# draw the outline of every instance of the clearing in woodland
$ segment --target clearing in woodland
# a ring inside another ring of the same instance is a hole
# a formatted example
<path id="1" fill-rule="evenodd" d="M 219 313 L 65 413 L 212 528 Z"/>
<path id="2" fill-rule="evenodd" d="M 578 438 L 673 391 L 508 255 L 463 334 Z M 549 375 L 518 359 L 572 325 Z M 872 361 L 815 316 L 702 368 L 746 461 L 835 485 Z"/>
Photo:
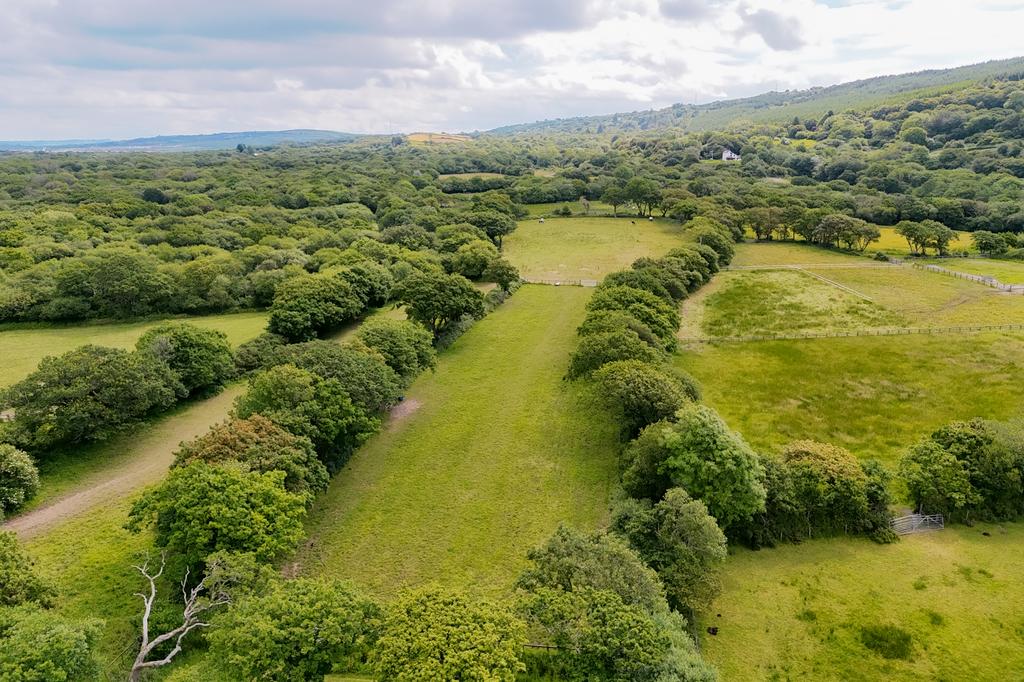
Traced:
<path id="1" fill-rule="evenodd" d="M 524 565 L 526 550 L 544 541 L 561 521 L 585 529 L 599 526 L 605 521 L 610 490 L 616 479 L 616 427 L 589 403 L 579 388 L 562 380 L 591 289 L 527 285 L 489 316 L 475 325 L 441 356 L 436 372 L 422 375 L 407 392 L 406 401 L 418 401 L 419 408 L 378 433 L 356 453 L 312 511 L 308 541 L 295 558 L 302 573 L 344 578 L 379 595 L 390 596 L 406 585 L 436 583 L 493 595 L 507 592 Z"/>

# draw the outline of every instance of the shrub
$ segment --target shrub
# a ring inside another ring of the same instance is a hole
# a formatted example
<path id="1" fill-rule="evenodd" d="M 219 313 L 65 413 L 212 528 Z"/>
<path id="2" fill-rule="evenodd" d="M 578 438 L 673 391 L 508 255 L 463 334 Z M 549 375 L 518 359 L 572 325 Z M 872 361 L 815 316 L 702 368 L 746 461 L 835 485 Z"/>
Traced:
<path id="1" fill-rule="evenodd" d="M 624 360 L 605 364 L 593 374 L 597 396 L 616 415 L 627 438 L 633 438 L 645 427 L 654 422 L 670 419 L 686 402 L 699 399 L 699 393 L 693 380 L 676 374 L 659 366 L 635 360 Z"/>
<path id="2" fill-rule="evenodd" d="M 57 357 L 48 357 L 42 360 L 34 373 L 5 391 L 6 404 L 15 411 L 15 419 L 6 425 L 7 440 L 30 451 L 104 439 L 120 428 L 140 419 L 153 411 L 167 408 L 175 402 L 175 378 L 168 367 L 152 358 L 118 349 L 87 345 Z"/>
<path id="3" fill-rule="evenodd" d="M 295 277 L 281 283 L 276 289 L 268 323 L 268 330 L 292 341 L 304 341 L 314 338 L 319 334 L 354 320 L 363 310 L 363 302 L 350 284 L 339 276 L 319 274 Z"/>
<path id="4" fill-rule="evenodd" d="M 627 286 L 601 286 L 593 295 L 587 305 L 588 311 L 613 310 L 625 310 L 648 326 L 661 339 L 664 349 L 669 350 L 675 347 L 676 335 L 680 322 L 678 313 L 673 305 L 647 291 Z"/>
<path id="5" fill-rule="evenodd" d="M 362 351 L 368 348 L 353 344 L 342 345 L 334 342 L 318 340 L 284 347 L 278 355 L 278 362 L 290 363 L 323 379 L 334 379 L 340 384 L 356 406 L 371 414 L 388 408 L 396 402 L 400 391 L 400 381 L 395 372 L 386 364 L 383 354 Z"/>
<path id="6" fill-rule="evenodd" d="M 19 546 L 16 537 L 12 532 L 0 531 L 0 607 L 14 606 L 28 602 L 34 602 L 44 606 L 50 606 L 54 595 L 54 589 L 34 572 L 32 562 Z"/>
<path id="7" fill-rule="evenodd" d="M 323 680 L 336 664 L 363 661 L 376 633 L 377 606 L 345 585 L 320 579 L 300 579 L 283 581 L 268 593 L 243 599 L 217 620 L 209 638 L 214 654 L 243 679 L 284 681 L 305 680 Z"/>
<path id="8" fill-rule="evenodd" d="M 225 333 L 216 330 L 205 329 L 186 323 L 165 323 L 147 331 L 137 340 L 136 348 L 140 353 L 147 354 L 167 364 L 178 378 L 184 395 L 190 395 L 222 384 L 234 374 L 233 355 Z"/>
<path id="9" fill-rule="evenodd" d="M 860 628 L 860 639 L 866 648 L 887 659 L 910 660 L 913 652 L 912 638 L 910 634 L 897 626 L 889 625 L 871 625 Z"/>
<path id="10" fill-rule="evenodd" d="M 703 217 L 699 217 L 690 221 L 687 225 L 687 237 L 697 243 L 712 248 L 718 257 L 718 265 L 728 265 L 731 261 L 735 252 L 733 241 L 727 229 L 719 223 Z"/>
<path id="11" fill-rule="evenodd" d="M 607 363 L 624 360 L 635 360 L 652 363 L 661 361 L 664 357 L 663 353 L 647 344 L 633 330 L 622 330 L 618 331 L 591 334 L 582 337 L 571 357 L 567 376 L 571 379 L 588 376 Z"/>
<path id="12" fill-rule="evenodd" d="M 695 613 L 709 606 L 721 589 L 718 572 L 727 555 L 725 536 L 702 502 L 693 499 L 682 489 L 674 488 L 669 490 L 661 501 L 653 505 L 629 501 L 619 509 L 612 526 L 625 536 L 647 564 L 653 568 L 664 583 L 669 603 L 674 608 L 683 612 Z"/>
<path id="13" fill-rule="evenodd" d="M 631 330 L 646 343 L 654 348 L 662 349 L 662 342 L 647 325 L 628 312 L 620 310 L 602 310 L 589 313 L 577 331 L 580 336 L 608 332 L 615 332 L 627 330 Z"/>
<path id="14" fill-rule="evenodd" d="M 675 302 L 674 298 L 650 269 L 641 270 L 624 270 L 611 273 L 604 278 L 601 283 L 602 287 L 614 287 L 623 286 L 646 291 L 655 295 L 671 304 Z"/>
<path id="15" fill-rule="evenodd" d="M 374 651 L 374 668 L 381 679 L 414 681 L 421 680 L 507 681 L 512 682 L 518 673 L 526 669 L 520 659 L 520 652 L 527 639 L 523 623 L 506 607 L 486 601 L 478 601 L 436 589 L 424 589 L 403 595 L 387 609 L 383 629 Z"/>
<path id="16" fill-rule="evenodd" d="M 176 454 L 175 466 L 185 466 L 195 461 L 203 461 L 209 464 L 236 461 L 244 465 L 248 470 L 264 473 L 277 470 L 285 472 L 284 487 L 290 492 L 308 494 L 309 498 L 326 489 L 329 479 L 325 466 L 318 460 L 312 443 L 309 438 L 294 435 L 260 414 L 254 414 L 247 419 L 232 419 L 215 426 L 205 434 L 189 442 L 183 443 Z"/>
<path id="17" fill-rule="evenodd" d="M 368 347 L 381 354 L 388 366 L 398 374 L 408 380 L 426 369 L 433 368 L 436 363 L 436 353 L 433 347 L 430 333 L 420 326 L 406 320 L 395 320 L 384 318 L 369 319 L 361 325 L 356 336 Z"/>
<path id="18" fill-rule="evenodd" d="M 26 501 L 35 495 L 40 485 L 38 472 L 32 460 L 27 454 L 11 445 L 0 443 L 0 521 L 7 514 L 17 509 Z"/>
<path id="19" fill-rule="evenodd" d="M 198 461 L 183 467 L 174 468 L 159 486 L 147 492 L 133 504 L 126 527 L 135 533 L 151 525 L 156 532 L 155 544 L 181 555 L 189 565 L 198 565 L 215 551 L 251 552 L 259 561 L 268 562 L 294 546 L 303 536 L 306 496 L 287 492 L 284 487 L 285 473 L 280 471 L 264 473 L 251 472 L 238 465 L 226 464 L 214 466 Z"/>
<path id="20" fill-rule="evenodd" d="M 237 347 L 234 354 L 235 360 L 235 366 L 238 372 L 243 374 L 271 366 L 274 362 L 281 349 L 288 341 L 280 335 L 265 332 L 251 340 L 243 343 Z"/>
<path id="21" fill-rule="evenodd" d="M 655 572 L 648 567 L 636 552 L 618 537 L 601 532 L 586 535 L 561 524 L 545 544 L 526 553 L 532 565 L 524 570 L 516 583 L 519 588 L 532 592 L 545 588 L 557 589 L 568 592 L 586 587 L 614 592 L 626 603 L 639 606 L 649 613 L 667 610 L 664 591 Z"/>
<path id="22" fill-rule="evenodd" d="M 866 487 L 867 477 L 857 460 L 847 450 L 827 444 L 810 441 L 796 441 L 786 446 L 782 453 L 782 460 L 787 466 L 794 490 L 808 526 L 807 536 L 812 537 L 816 530 L 820 532 L 856 532 L 864 527 L 869 511 Z"/>
<path id="23" fill-rule="evenodd" d="M 97 679 L 99 673 L 94 654 L 101 632 L 102 621 L 92 619 L 76 621 L 65 619 L 54 613 L 28 605 L 15 608 L 0 609 L 0 675 L 5 682 L 37 682 L 42 681 L 85 682 Z"/>

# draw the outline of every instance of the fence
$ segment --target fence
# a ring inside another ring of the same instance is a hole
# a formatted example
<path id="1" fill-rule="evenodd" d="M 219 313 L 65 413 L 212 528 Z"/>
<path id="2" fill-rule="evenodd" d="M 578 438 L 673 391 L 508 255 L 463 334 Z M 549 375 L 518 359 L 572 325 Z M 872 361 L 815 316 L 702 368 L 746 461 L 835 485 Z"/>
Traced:
<path id="1" fill-rule="evenodd" d="M 990 331 L 1015 331 L 1024 330 L 1024 324 L 1005 324 L 1001 325 L 984 325 L 937 327 L 867 329 L 844 332 L 797 332 L 789 333 L 710 337 L 679 337 L 681 343 L 706 343 L 729 342 L 764 341 L 858 337 L 881 336 L 892 336 L 922 334 L 972 333 Z"/>
<path id="2" fill-rule="evenodd" d="M 910 262 L 909 265 L 916 268 L 982 284 L 1001 291 L 1013 294 L 1024 294 L 1024 285 L 1016 284 L 1006 284 L 999 281 L 993 277 L 971 274 L 945 268 L 937 265 L 917 263 Z M 905 261 L 897 261 L 902 264 Z"/>
<path id="3" fill-rule="evenodd" d="M 911 514 L 905 516 L 894 518 L 890 521 L 891 526 L 894 532 L 898 535 L 905 535 L 936 530 L 940 530 L 944 528 L 944 520 L 942 515 L 931 515 Z"/>

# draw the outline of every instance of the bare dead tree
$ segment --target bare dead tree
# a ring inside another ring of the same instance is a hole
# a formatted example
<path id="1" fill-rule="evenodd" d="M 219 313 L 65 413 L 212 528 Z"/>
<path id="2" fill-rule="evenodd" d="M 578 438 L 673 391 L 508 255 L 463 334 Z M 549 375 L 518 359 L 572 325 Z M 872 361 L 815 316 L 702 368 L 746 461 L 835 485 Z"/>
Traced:
<path id="1" fill-rule="evenodd" d="M 149 583 L 149 593 L 136 593 L 143 601 L 144 606 L 141 628 L 141 645 L 131 670 L 130 682 L 138 682 L 144 670 L 168 665 L 182 649 L 182 640 L 193 630 L 210 626 L 204 614 L 230 602 L 230 596 L 226 591 L 218 589 L 211 594 L 206 594 L 209 572 L 192 588 L 188 587 L 189 572 L 187 569 L 181 584 L 182 595 L 184 600 L 183 612 L 181 625 L 150 640 L 149 623 L 157 593 L 156 582 L 163 573 L 166 565 L 166 556 L 162 552 L 160 568 L 155 574 L 150 572 L 148 559 L 140 566 L 133 566 Z M 146 661 L 157 647 L 174 639 L 174 646 L 164 658 Z"/>

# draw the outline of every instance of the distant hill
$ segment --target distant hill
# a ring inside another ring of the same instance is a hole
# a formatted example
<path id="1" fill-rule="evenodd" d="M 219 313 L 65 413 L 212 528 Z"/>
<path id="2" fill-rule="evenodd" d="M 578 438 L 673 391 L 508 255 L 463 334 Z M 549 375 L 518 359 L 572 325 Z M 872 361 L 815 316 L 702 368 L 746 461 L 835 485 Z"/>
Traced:
<path id="1" fill-rule="evenodd" d="M 323 130 L 295 129 L 279 131 L 251 131 L 193 135 L 168 135 L 120 140 L 62 140 L 40 141 L 0 141 L 0 151 L 191 151 L 231 149 L 240 144 L 255 147 L 264 147 L 285 144 L 307 144 L 327 142 L 346 142 L 360 137 L 354 134 Z"/>
<path id="2" fill-rule="evenodd" d="M 903 102 L 918 96 L 925 96 L 986 79 L 1014 74 L 1024 75 L 1024 56 L 954 68 L 875 77 L 831 86 L 781 92 L 771 92 L 747 98 L 719 101 L 701 105 L 676 104 L 662 109 L 603 115 L 550 120 L 507 126 L 487 131 L 491 134 L 539 133 L 550 132 L 619 132 L 673 128 L 689 131 L 720 130 L 733 128 L 752 123 L 783 123 L 793 118 L 820 117 L 829 110 L 837 112 L 852 109 L 867 109 L 896 101 Z"/>

